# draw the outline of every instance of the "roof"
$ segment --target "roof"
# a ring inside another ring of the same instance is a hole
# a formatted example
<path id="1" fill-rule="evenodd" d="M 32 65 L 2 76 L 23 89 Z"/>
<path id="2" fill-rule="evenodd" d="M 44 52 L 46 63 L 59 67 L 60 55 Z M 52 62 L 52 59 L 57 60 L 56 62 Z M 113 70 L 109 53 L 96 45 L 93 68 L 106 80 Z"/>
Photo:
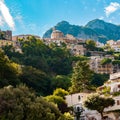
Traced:
<path id="1" fill-rule="evenodd" d="M 53 33 L 63 33 L 59 30 L 54 30 Z"/>

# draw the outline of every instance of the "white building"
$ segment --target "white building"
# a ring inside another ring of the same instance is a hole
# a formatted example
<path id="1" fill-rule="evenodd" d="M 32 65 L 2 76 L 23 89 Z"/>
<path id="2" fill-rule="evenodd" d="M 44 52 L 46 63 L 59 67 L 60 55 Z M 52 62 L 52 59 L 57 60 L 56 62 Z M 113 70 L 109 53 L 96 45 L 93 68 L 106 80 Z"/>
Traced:
<path id="1" fill-rule="evenodd" d="M 112 64 L 112 63 L 107 64 L 103 65 L 102 66 L 101 62 L 104 58 L 108 58 L 113 59 L 113 57 L 109 56 L 103 56 L 105 57 L 99 56 L 91 56 L 89 61 L 90 69 L 97 73 L 103 74 L 104 73 L 109 74 L 113 73 L 114 69 L 113 65 Z"/>
<path id="2" fill-rule="evenodd" d="M 120 72 L 117 73 L 115 73 L 110 75 L 110 79 L 102 86 L 98 88 L 101 92 L 105 87 L 109 87 L 110 89 L 110 93 L 109 93 L 113 99 L 115 100 L 115 104 L 114 105 L 107 108 L 105 108 L 104 112 L 104 116 L 106 116 L 107 117 L 112 119 L 110 120 L 120 120 L 120 116 L 119 114 L 117 119 L 114 112 L 111 111 L 116 111 L 120 110 L 120 95 L 116 96 L 112 96 L 115 92 L 120 92 Z M 101 120 L 101 118 L 100 114 L 96 111 L 92 110 L 88 110 L 88 109 L 84 107 L 84 102 L 90 94 L 88 93 L 78 93 L 74 94 L 68 95 L 66 97 L 66 101 L 68 105 L 68 107 L 74 106 L 73 107 L 77 105 L 82 105 L 85 111 L 83 113 L 86 118 L 85 119 L 85 120 L 89 119 L 87 120 L 92 120 L 94 118 L 96 120 Z"/>
<path id="3" fill-rule="evenodd" d="M 92 110 L 92 111 L 87 109 L 87 108 L 84 107 L 84 102 L 90 94 L 88 93 L 78 93 L 74 94 L 68 95 L 64 98 L 66 98 L 66 101 L 68 105 L 68 107 L 73 107 L 73 108 L 78 106 L 82 106 L 84 110 L 83 114 L 81 115 L 85 117 L 81 120 L 90 120 L 91 119 L 92 120 L 94 117 L 96 120 L 100 120 L 101 118 L 100 114 L 96 111 Z"/>
<path id="4" fill-rule="evenodd" d="M 117 92 L 120 92 L 120 72 L 116 73 L 110 74 L 110 79 L 102 86 L 97 89 L 101 89 L 99 90 L 102 91 L 102 89 L 106 88 L 104 87 L 109 87 L 110 91 L 110 94 L 113 94 Z"/>

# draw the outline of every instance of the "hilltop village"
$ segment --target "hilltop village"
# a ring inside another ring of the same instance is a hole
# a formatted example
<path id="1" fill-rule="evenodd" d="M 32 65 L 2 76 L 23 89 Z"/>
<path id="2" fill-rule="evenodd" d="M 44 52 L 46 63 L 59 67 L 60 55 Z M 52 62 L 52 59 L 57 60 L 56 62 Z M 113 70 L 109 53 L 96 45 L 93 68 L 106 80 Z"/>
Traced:
<path id="1" fill-rule="evenodd" d="M 33 36 L 37 39 L 39 39 L 43 41 L 46 45 L 50 45 L 51 43 L 55 43 L 56 45 L 61 46 L 63 42 L 64 43 L 65 43 L 67 47 L 72 55 L 77 56 L 81 55 L 86 56 L 90 59 L 89 60 L 90 69 L 98 73 L 105 74 L 103 73 L 110 74 L 115 73 L 120 71 L 120 63 L 117 59 L 118 56 L 119 58 L 120 46 L 120 40 L 114 41 L 115 40 L 110 40 L 105 44 L 98 42 L 100 41 L 86 40 L 78 39 L 69 34 L 68 33 L 65 37 L 64 35 L 61 31 L 57 30 L 53 30 L 52 35 L 51 33 L 51 38 L 43 38 L 43 39 L 38 36 L 29 34 L 25 35 L 22 35 L 12 36 L 12 31 L 1 31 L 4 33 L 3 36 L 0 41 L 0 47 L 7 45 L 12 45 L 14 46 L 16 51 L 22 52 L 20 47 L 20 43 L 19 40 L 21 39 L 25 39 L 26 41 L 28 37 Z M 112 55 L 113 52 L 117 54 Z M 105 64 L 103 63 L 106 62 Z"/>
<path id="2" fill-rule="evenodd" d="M 29 34 L 12 36 L 12 31 L 6 30 L 8 31 L 0 31 L 0 46 L 5 52 L 9 58 L 9 59 L 12 58 L 12 60 L 17 61 L 19 64 L 18 59 L 14 59 L 16 58 L 13 56 L 18 54 L 22 56 L 23 55 L 25 51 L 28 56 L 28 57 L 25 62 L 26 65 L 30 66 L 31 64 L 29 60 L 30 55 L 29 53 L 33 54 L 33 58 L 35 53 L 38 57 L 39 55 L 35 50 L 35 52 L 31 51 L 29 51 L 33 49 L 29 49 L 27 52 L 25 49 L 30 46 L 28 45 L 33 42 L 32 41 L 38 40 L 37 42 L 41 41 L 42 43 L 51 48 L 51 46 L 57 46 L 53 51 L 62 47 L 70 53 L 66 56 L 73 55 L 71 56 L 76 56 L 76 59 L 72 61 L 72 67 L 75 67 L 76 62 L 79 57 L 85 59 L 86 59 L 87 63 L 86 63 L 89 67 L 90 71 L 92 71 L 96 74 L 104 75 L 108 75 L 106 80 L 102 84 L 98 85 L 95 89 L 91 87 L 92 90 L 79 90 L 82 92 L 80 92 L 72 90 L 71 94 L 66 94 L 64 97 L 68 107 L 74 107 L 79 106 L 84 108 L 84 111 L 81 112 L 81 119 L 79 120 L 101 120 L 101 116 L 98 112 L 94 110 L 90 110 L 85 107 L 84 106 L 84 102 L 87 98 L 87 97 L 93 93 L 94 94 L 98 94 L 102 96 L 108 96 L 114 99 L 116 103 L 112 106 L 108 107 L 104 109 L 104 117 L 106 117 L 106 119 L 113 120 L 119 120 L 120 118 L 120 87 L 120 40 L 114 41 L 116 40 L 108 40 L 105 44 L 98 41 L 94 41 L 90 39 L 85 40 L 77 38 L 76 38 L 70 34 L 68 34 L 64 35 L 60 30 L 53 29 L 53 31 L 51 35 L 51 38 L 42 38 L 38 36 Z M 60 67 L 62 66 L 57 64 L 55 57 L 53 62 L 50 61 L 51 60 L 49 57 L 50 64 L 52 66 L 52 70 L 53 70 L 51 74 L 53 75 L 55 74 L 54 70 L 58 72 L 58 75 L 63 72 L 64 74 L 64 71 L 57 71 L 55 67 L 53 67 L 58 65 Z M 15 49 L 14 50 L 10 52 L 18 53 L 11 56 L 11 53 L 9 53 L 11 49 L 6 50 L 11 46 Z M 64 56 L 61 56 L 61 49 L 59 52 L 60 59 L 64 59 L 65 62 Z M 53 54 L 48 50 L 46 53 L 49 54 Z M 30 76 L 24 76 L 24 75 L 20 78 L 27 77 L 28 78 Z M 32 46 L 37 49 L 37 47 L 33 44 Z M 41 73 L 39 74 L 44 74 L 43 76 L 45 77 L 45 73 Z M 50 72 L 45 69 L 46 73 Z M 31 39 L 30 43 L 28 43 L 29 39 Z M 55 52 L 52 56 L 56 56 Z M 43 58 L 47 58 L 44 54 Z M 36 65 L 32 65 L 38 69 Z M 23 71 L 27 73 L 27 69 Z M 57 82 L 53 84 L 55 85 L 54 86 L 58 83 Z M 32 61 L 36 62 L 38 61 L 34 60 Z M 64 68 L 67 63 L 67 61 L 64 66 Z M 24 64 L 20 66 L 24 67 Z M 41 66 L 44 68 L 44 67 L 48 68 L 45 66 Z M 42 45 L 43 49 L 45 46 Z M 85 84 L 84 83 L 84 87 L 83 89 L 85 88 Z M 33 73 L 34 71 L 36 69 L 33 69 Z M 28 84 L 29 85 L 30 84 L 26 82 L 26 84 Z M 50 96 L 46 98 L 47 100 Z M 40 90 L 38 89 L 37 93 Z M 22 57 L 19 59 L 23 59 Z M 88 71 L 86 71 L 86 75 Z M 47 77 L 44 79 L 48 79 Z M 96 80 L 96 82 L 100 82 L 98 81 Z M 24 43 L 26 43 L 26 46 L 25 45 Z M 53 63 L 56 62 L 56 64 Z M 32 71 L 31 74 L 33 74 Z M 57 88 L 59 87 L 54 87 Z M 43 90 L 45 89 L 44 87 Z"/>

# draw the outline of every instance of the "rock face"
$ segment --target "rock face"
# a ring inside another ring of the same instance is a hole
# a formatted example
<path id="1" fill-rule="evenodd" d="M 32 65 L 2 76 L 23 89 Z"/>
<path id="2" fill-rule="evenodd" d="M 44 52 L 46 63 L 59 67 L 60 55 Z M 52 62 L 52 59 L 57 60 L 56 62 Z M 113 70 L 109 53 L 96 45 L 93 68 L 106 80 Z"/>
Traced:
<path id="1" fill-rule="evenodd" d="M 120 39 L 120 26 L 115 25 L 110 23 L 105 22 L 102 20 L 96 19 L 94 20 L 93 20 L 87 23 L 87 25 L 83 26 L 73 25 L 69 24 L 69 22 L 64 21 L 60 22 L 55 26 L 52 28 L 51 27 L 48 31 L 47 30 L 43 36 L 43 38 L 49 38 L 51 37 L 51 33 L 52 33 L 54 27 L 57 30 L 59 30 L 63 32 L 65 34 L 63 35 L 70 34 L 77 38 L 84 39 L 92 39 L 96 41 L 98 40 L 99 41 L 104 43 L 108 40 L 112 39 L 116 40 Z"/>

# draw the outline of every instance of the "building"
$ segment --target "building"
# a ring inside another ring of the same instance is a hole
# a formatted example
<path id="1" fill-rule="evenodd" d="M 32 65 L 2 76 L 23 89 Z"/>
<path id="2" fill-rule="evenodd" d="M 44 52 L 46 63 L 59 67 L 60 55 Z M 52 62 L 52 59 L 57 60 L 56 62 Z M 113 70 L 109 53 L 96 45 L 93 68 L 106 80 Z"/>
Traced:
<path id="1" fill-rule="evenodd" d="M 107 42 L 107 46 L 108 44 L 110 48 L 111 46 L 111 50 L 112 49 L 116 52 L 120 52 L 120 40 L 114 41 L 115 40 L 110 40 L 108 41 Z"/>
<path id="2" fill-rule="evenodd" d="M 115 104 L 114 105 L 107 108 L 105 108 L 104 112 L 105 110 L 105 115 L 108 116 L 114 120 L 120 120 L 120 114 L 120 112 L 118 116 L 119 118 L 116 118 L 115 113 L 114 115 L 113 111 L 120 111 L 120 72 L 112 74 L 110 74 L 110 79 L 102 86 L 98 88 L 98 91 L 101 92 L 105 89 L 103 88 L 108 88 L 109 91 L 108 91 L 111 96 L 112 96 L 115 101 Z"/>
<path id="3" fill-rule="evenodd" d="M 68 49 L 70 50 L 71 54 L 76 55 L 85 55 L 86 49 L 84 46 L 85 41 L 84 41 L 80 39 L 75 38 L 74 36 L 69 34 L 65 35 L 60 31 L 58 30 L 53 30 L 53 32 L 51 34 L 51 38 L 44 38 L 43 41 L 44 41 L 46 45 L 48 45 L 52 43 L 54 43 L 58 45 L 59 46 L 61 46 L 62 43 L 65 43 L 66 44 Z"/>
<path id="4" fill-rule="evenodd" d="M 109 95 L 115 100 L 115 104 L 114 105 L 104 109 L 104 117 L 108 118 L 105 120 L 120 120 L 120 113 L 114 112 L 116 111 L 120 111 L 120 94 L 116 95 L 115 97 L 114 94 L 114 93 L 118 92 L 120 93 L 120 72 L 117 73 L 111 74 L 110 75 L 110 79 L 102 86 L 97 89 L 98 94 L 100 91 L 101 93 L 100 93 L 103 97 L 102 91 L 105 87 L 109 87 L 110 88 L 110 92 Z M 101 116 L 100 115 L 97 111 L 93 110 L 88 110 L 88 109 L 84 107 L 84 102 L 87 98 L 90 95 L 95 93 L 77 93 L 75 94 L 68 95 L 64 98 L 66 98 L 66 101 L 68 105 L 68 107 L 73 107 L 77 105 L 78 107 L 78 105 L 82 105 L 85 111 L 83 112 L 85 117 L 85 119 L 83 120 L 101 120 Z M 117 116 L 115 115 L 118 114 Z"/>
<path id="5" fill-rule="evenodd" d="M 71 48 L 70 49 L 72 54 L 75 55 L 85 55 L 86 53 L 86 47 L 85 49 L 84 45 L 80 44 L 82 45 L 78 44 L 74 45 L 75 44 L 71 45 Z"/>
<path id="6" fill-rule="evenodd" d="M 99 51 L 87 51 L 88 54 L 89 52 L 90 56 L 104 56 L 105 54 L 105 52 Z"/>
<path id="7" fill-rule="evenodd" d="M 112 63 L 107 64 L 103 65 L 102 66 L 101 61 L 105 58 L 111 58 L 111 55 L 110 57 L 108 56 L 104 57 L 96 56 L 92 56 L 91 58 L 90 56 L 89 66 L 90 64 L 90 69 L 94 71 L 96 73 L 100 73 L 101 74 L 106 73 L 104 74 L 109 74 L 113 73 L 114 69 Z"/>
<path id="8" fill-rule="evenodd" d="M 114 57 L 110 55 L 105 55 L 107 56 L 91 56 L 89 62 L 90 69 L 94 71 L 96 73 L 105 74 L 103 73 L 108 74 L 110 74 L 115 73 L 120 71 L 120 65 L 116 63 L 117 64 L 113 64 L 112 61 L 114 61 Z M 101 65 L 101 61 L 104 59 L 108 59 L 107 58 L 111 59 L 111 62 L 110 63 L 102 64 Z"/>
<path id="9" fill-rule="evenodd" d="M 9 30 L 5 31 L 0 30 L 0 39 L 3 40 L 12 40 L 12 31 Z"/>
<path id="10" fill-rule="evenodd" d="M 12 37 L 12 41 L 18 41 L 18 39 L 25 39 L 25 40 L 29 37 L 33 36 L 37 39 L 41 39 L 40 36 L 28 34 L 24 35 L 26 34 L 20 34 L 22 35 L 17 35 Z"/>
<path id="11" fill-rule="evenodd" d="M 10 45 L 15 46 L 15 42 L 8 40 L 0 40 L 0 47 L 2 47 L 8 45 L 9 46 Z"/>
<path id="12" fill-rule="evenodd" d="M 96 43 L 96 47 L 101 48 L 105 46 L 104 43 L 102 43 L 98 41 Z"/>
<path id="13" fill-rule="evenodd" d="M 5 31 L 0 30 L 0 47 L 8 45 L 15 45 L 15 44 L 12 40 L 12 31 L 9 30 Z"/>
<path id="14" fill-rule="evenodd" d="M 88 93 L 77 93 L 75 94 L 68 95 L 64 98 L 66 98 L 66 100 L 68 107 L 73 107 L 74 109 L 75 105 L 77 107 L 78 106 L 82 106 L 84 110 L 82 116 L 83 116 L 85 117 L 81 120 L 93 120 L 91 119 L 96 118 L 96 120 L 100 120 L 100 115 L 97 111 L 93 111 L 92 109 L 92 111 L 87 109 L 87 108 L 84 107 L 84 102 L 90 94 Z"/>
<path id="15" fill-rule="evenodd" d="M 119 93 L 120 91 L 120 72 L 116 73 L 110 74 L 110 79 L 105 83 L 104 84 L 104 85 L 98 88 L 98 91 L 101 92 L 106 88 L 109 88 L 109 92 L 111 95 L 115 93 Z"/>
<path id="16" fill-rule="evenodd" d="M 57 30 L 53 30 L 52 34 L 51 35 L 51 39 L 57 39 L 65 37 L 64 36 L 64 35 L 61 31 Z"/>
<path id="17" fill-rule="evenodd" d="M 115 42 L 114 40 L 113 40 L 108 40 L 106 43 L 111 46 L 116 43 Z"/>

